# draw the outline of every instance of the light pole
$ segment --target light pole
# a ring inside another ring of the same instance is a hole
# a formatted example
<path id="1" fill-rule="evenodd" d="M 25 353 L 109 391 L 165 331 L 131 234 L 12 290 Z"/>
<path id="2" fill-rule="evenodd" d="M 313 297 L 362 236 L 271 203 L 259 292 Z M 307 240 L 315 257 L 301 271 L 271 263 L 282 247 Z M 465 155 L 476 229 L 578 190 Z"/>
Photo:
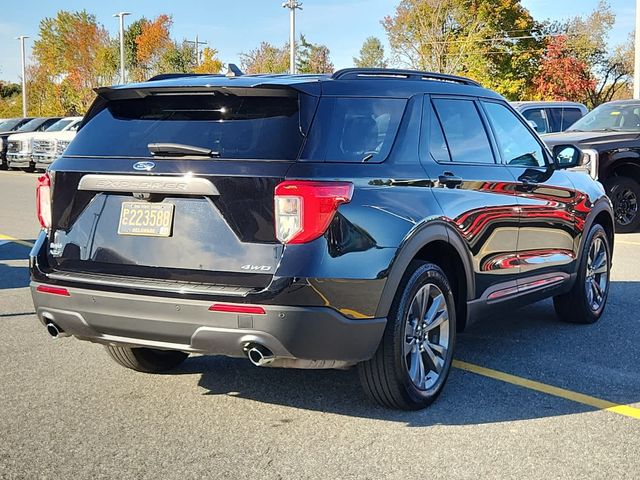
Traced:
<path id="1" fill-rule="evenodd" d="M 290 37 L 289 41 L 290 45 L 290 74 L 296 74 L 296 57 L 295 34 L 295 10 L 298 9 L 302 10 L 302 3 L 297 0 L 288 0 L 282 4 L 282 7 L 290 9 Z"/>
<path id="2" fill-rule="evenodd" d="M 202 45 L 207 45 L 208 42 L 204 41 L 199 41 L 199 37 L 196 34 L 195 41 L 187 40 L 187 43 L 192 44 L 193 44 L 195 48 L 196 66 L 200 66 L 199 46 Z"/>
<path id="3" fill-rule="evenodd" d="M 634 99 L 640 99 L 640 0 L 636 0 L 636 20 L 635 41 L 634 74 Z"/>
<path id="4" fill-rule="evenodd" d="M 22 85 L 22 111 L 23 117 L 27 117 L 27 100 L 26 77 L 25 54 L 25 39 L 30 37 L 23 35 L 15 38 L 20 41 L 21 45 L 21 63 Z"/>
<path id="5" fill-rule="evenodd" d="M 120 80 L 121 84 L 125 84 L 125 66 L 124 43 L 124 16 L 132 14 L 129 12 L 120 12 L 113 15 L 115 17 L 119 17 L 119 28 L 120 50 Z"/>

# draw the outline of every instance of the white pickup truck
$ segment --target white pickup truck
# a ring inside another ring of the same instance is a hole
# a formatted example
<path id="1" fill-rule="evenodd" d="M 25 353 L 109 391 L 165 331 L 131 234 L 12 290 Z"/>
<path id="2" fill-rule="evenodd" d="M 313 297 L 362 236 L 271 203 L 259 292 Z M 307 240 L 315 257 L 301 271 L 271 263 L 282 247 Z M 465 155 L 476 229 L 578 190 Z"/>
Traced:
<path id="1" fill-rule="evenodd" d="M 36 168 L 44 168 L 58 156 L 56 153 L 57 147 L 57 138 L 62 136 L 61 142 L 67 141 L 67 135 L 70 134 L 72 139 L 83 117 L 64 117 L 53 124 L 44 131 L 34 132 L 17 133 L 8 137 L 7 163 L 9 168 L 19 168 L 30 171 Z M 34 158 L 34 154 L 38 155 L 37 159 L 41 166 L 36 166 L 36 162 Z M 51 144 L 53 149 L 50 152 Z"/>

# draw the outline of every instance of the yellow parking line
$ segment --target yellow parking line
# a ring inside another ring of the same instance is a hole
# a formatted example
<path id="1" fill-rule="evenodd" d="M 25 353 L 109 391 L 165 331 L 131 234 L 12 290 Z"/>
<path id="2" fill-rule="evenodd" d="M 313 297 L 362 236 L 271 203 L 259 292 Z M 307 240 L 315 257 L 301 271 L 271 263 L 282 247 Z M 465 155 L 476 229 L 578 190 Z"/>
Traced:
<path id="1" fill-rule="evenodd" d="M 590 406 L 600 410 L 605 410 L 636 419 L 640 419 L 640 408 L 617 404 L 612 402 L 576 392 L 520 377 L 499 371 L 458 360 L 454 360 L 452 365 L 456 368 L 525 388 Z"/>
<path id="2" fill-rule="evenodd" d="M 7 241 L 25 246 L 29 247 L 33 247 L 33 244 L 29 242 L 9 236 L 8 235 L 0 234 L 0 241 L 4 240 Z"/>

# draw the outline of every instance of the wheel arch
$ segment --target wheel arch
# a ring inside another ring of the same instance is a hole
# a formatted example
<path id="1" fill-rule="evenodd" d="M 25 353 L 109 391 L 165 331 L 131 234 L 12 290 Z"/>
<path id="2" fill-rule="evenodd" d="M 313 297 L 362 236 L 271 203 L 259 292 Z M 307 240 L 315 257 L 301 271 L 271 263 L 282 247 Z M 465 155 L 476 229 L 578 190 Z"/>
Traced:
<path id="1" fill-rule="evenodd" d="M 631 178 L 640 183 L 640 162 L 640 155 L 636 157 L 629 157 L 627 151 L 627 156 L 620 158 L 616 158 L 614 162 L 607 170 L 607 176 L 604 182 L 609 181 L 611 177 L 618 176 L 623 176 Z"/>
<path id="2" fill-rule="evenodd" d="M 387 281 L 376 311 L 376 317 L 387 317 L 402 278 L 413 260 L 429 261 L 441 267 L 450 281 L 456 304 L 457 328 L 459 332 L 467 325 L 467 302 L 473 299 L 475 294 L 475 281 L 473 275 L 472 261 L 464 242 L 457 233 L 450 226 L 443 222 L 434 222 L 411 232 L 401 244 L 388 272 Z"/>
<path id="3" fill-rule="evenodd" d="M 599 224 L 604 228 L 608 238 L 612 255 L 613 253 L 615 234 L 615 222 L 610 202 L 607 198 L 602 198 L 592 209 L 589 216 L 586 221 L 580 241 L 580 247 L 579 251 L 580 257 L 579 262 L 576 262 L 578 269 L 583 257 L 584 254 L 584 245 L 589 232 L 594 224 Z"/>

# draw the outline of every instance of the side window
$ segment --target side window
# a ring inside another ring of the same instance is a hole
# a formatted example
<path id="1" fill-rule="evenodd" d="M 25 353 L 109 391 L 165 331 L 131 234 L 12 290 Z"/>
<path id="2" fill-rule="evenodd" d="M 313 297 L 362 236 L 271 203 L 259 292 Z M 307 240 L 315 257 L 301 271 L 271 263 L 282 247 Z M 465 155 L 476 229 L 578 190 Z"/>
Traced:
<path id="1" fill-rule="evenodd" d="M 546 115 L 545 114 L 544 109 L 526 109 L 523 114 L 524 118 L 533 125 L 536 131 L 541 134 L 548 133 L 549 129 L 547 123 Z"/>
<path id="2" fill-rule="evenodd" d="M 424 114 L 429 116 L 429 152 L 436 162 L 451 162 L 451 156 L 449 153 L 449 148 L 442 132 L 442 126 L 436 114 L 431 107 L 431 103 L 425 103 Z"/>
<path id="3" fill-rule="evenodd" d="M 561 130 L 563 131 L 567 129 L 582 117 L 582 113 L 579 109 L 575 108 L 564 108 L 562 116 L 562 126 Z"/>
<path id="4" fill-rule="evenodd" d="M 525 126 L 520 119 L 505 106 L 497 103 L 489 102 L 483 102 L 484 107 L 495 134 L 496 139 L 504 161 L 507 165 L 533 167 L 545 166 L 546 164 L 542 147 L 535 137 Z"/>
<path id="5" fill-rule="evenodd" d="M 495 163 L 488 137 L 475 103 L 471 100 L 445 99 L 433 99 L 434 107 L 443 130 L 452 162 L 469 163 L 480 163 L 491 164 Z"/>
<path id="6" fill-rule="evenodd" d="M 562 131 L 562 108 L 558 107 L 554 108 L 547 108 L 547 114 L 549 121 L 549 133 L 559 132 Z"/>

